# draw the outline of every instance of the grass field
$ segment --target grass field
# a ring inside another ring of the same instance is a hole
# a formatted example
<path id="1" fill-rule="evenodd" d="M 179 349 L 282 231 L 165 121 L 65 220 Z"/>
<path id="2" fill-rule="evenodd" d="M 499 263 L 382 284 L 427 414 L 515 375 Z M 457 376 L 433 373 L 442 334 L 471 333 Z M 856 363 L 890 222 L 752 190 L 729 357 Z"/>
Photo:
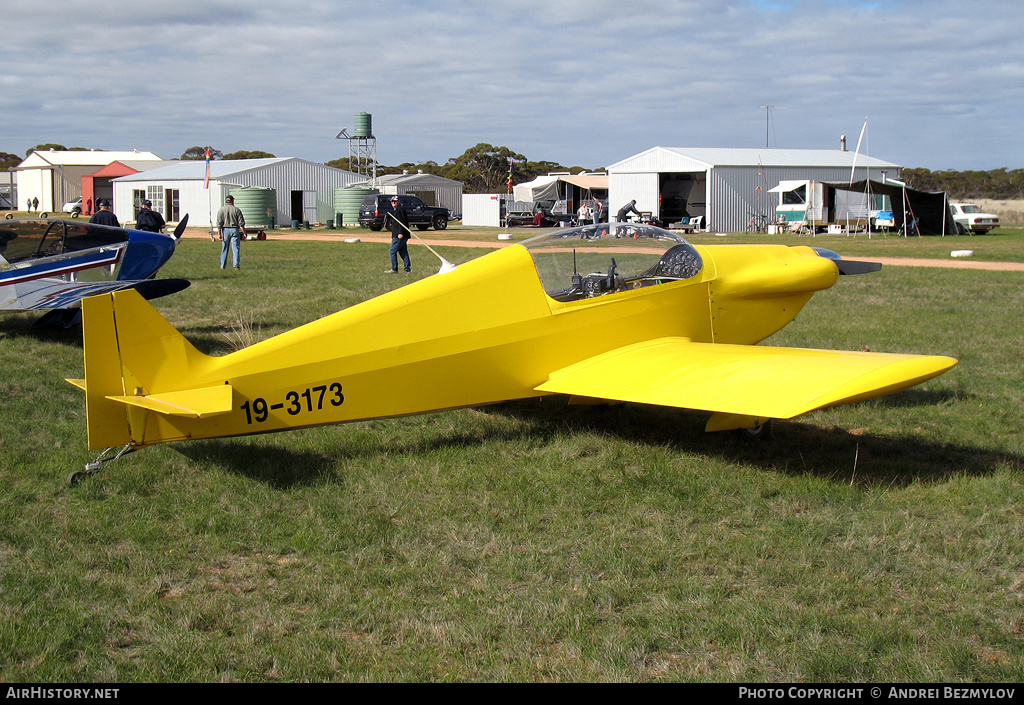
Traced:
<path id="1" fill-rule="evenodd" d="M 814 298 L 797 320 L 768 344 L 953 355 L 961 361 L 950 373 L 903 393 L 775 424 L 773 441 L 761 445 L 703 431 L 706 414 L 634 405 L 596 411 L 556 398 L 270 435 L 156 446 L 131 454 L 72 489 L 64 477 L 87 461 L 82 393 L 62 380 L 83 374 L 80 333 L 31 331 L 32 314 L 0 316 L 6 398 L 0 452 L 0 682 L 141 681 L 1007 681 L 1024 681 L 1024 442 L 1024 393 L 1019 355 L 1024 346 L 1024 273 L 886 267 L 877 274 L 846 278 Z M 155 305 L 204 352 L 221 354 L 404 284 L 406 277 L 385 277 L 386 244 L 270 241 L 243 244 L 243 271 L 223 273 L 216 265 L 219 244 L 187 239 L 161 275 L 191 278 L 192 287 Z M 801 238 L 850 256 L 932 256 L 970 245 L 979 258 L 1024 261 L 1023 236 L 1006 229 L 989 236 L 915 239 Z M 414 280 L 437 269 L 427 252 L 413 247 Z M 443 255 L 458 263 L 481 255 L 480 249 L 444 248 Z M 731 242 L 766 236 L 700 236 L 694 241 Z"/>

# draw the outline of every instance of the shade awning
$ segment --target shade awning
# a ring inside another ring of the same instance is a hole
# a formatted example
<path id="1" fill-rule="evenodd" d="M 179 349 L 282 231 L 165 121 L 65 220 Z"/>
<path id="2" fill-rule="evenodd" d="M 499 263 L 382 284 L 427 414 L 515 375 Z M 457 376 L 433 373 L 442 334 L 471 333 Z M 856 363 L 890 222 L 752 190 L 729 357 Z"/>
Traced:
<path id="1" fill-rule="evenodd" d="M 792 191 L 808 184 L 808 180 L 783 180 L 776 186 L 768 190 L 769 193 L 783 193 Z"/>

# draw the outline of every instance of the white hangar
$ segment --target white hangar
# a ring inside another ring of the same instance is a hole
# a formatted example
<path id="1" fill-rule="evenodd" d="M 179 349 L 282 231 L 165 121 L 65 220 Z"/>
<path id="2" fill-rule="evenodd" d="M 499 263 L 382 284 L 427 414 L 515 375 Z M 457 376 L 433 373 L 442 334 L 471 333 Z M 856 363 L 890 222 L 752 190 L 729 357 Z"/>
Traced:
<path id="1" fill-rule="evenodd" d="M 454 220 L 460 218 L 462 211 L 462 197 L 463 183 L 458 181 L 420 171 L 414 174 L 404 170 L 404 173 L 377 176 L 377 184 L 382 194 L 405 194 L 417 196 L 428 205 L 448 208 Z"/>
<path id="2" fill-rule="evenodd" d="M 899 178 L 900 166 L 843 149 L 668 148 L 658 146 L 609 166 L 609 215 L 613 220 L 619 208 L 635 199 L 637 211 L 652 213 L 653 218 L 666 225 L 702 215 L 704 228 L 724 232 L 744 231 L 753 213 L 771 218 L 779 198 L 768 191 L 784 180 L 811 180 L 827 182 L 846 182 L 868 179 Z"/>
<path id="3" fill-rule="evenodd" d="M 40 212 L 60 212 L 63 204 L 82 196 L 82 178 L 116 161 L 149 161 L 158 162 L 162 159 L 151 152 L 90 150 L 38 151 L 33 152 L 15 168 L 19 203 L 13 205 L 20 209 L 27 200 L 38 199 Z"/>
<path id="4" fill-rule="evenodd" d="M 176 221 L 188 213 L 190 226 L 212 226 L 216 213 L 232 190 L 247 187 L 273 189 L 276 224 L 288 226 L 293 222 L 328 222 L 334 219 L 334 190 L 365 180 L 363 175 L 296 158 L 265 158 L 267 159 L 215 160 L 210 162 L 208 183 L 205 160 L 183 161 L 161 168 L 120 177 L 113 180 L 114 196 L 113 210 L 121 222 L 130 222 L 135 220 L 135 205 L 144 198 L 152 201 L 155 209 L 170 215 L 169 221 Z"/>

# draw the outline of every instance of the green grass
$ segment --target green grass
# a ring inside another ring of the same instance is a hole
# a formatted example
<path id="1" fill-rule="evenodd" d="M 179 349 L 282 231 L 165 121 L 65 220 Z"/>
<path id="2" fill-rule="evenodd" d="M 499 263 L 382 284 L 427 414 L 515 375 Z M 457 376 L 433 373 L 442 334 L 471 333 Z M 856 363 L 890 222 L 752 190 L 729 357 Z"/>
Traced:
<path id="1" fill-rule="evenodd" d="M 514 681 L 1008 681 L 1024 679 L 1024 551 L 1021 350 L 1024 346 L 1022 274 L 887 267 L 877 274 L 846 278 L 814 299 L 770 344 L 948 354 L 962 361 L 949 373 L 904 393 L 776 423 L 772 442 L 752 444 L 703 430 L 706 414 L 634 405 L 602 409 L 571 407 L 556 398 L 278 434 L 156 446 L 129 455 L 73 489 L 63 479 L 88 460 L 81 393 L 62 380 L 83 374 L 79 334 L 31 331 L 28 313 L 0 317 L 6 399 L 0 448 L 0 681 Z M 384 275 L 387 245 L 272 241 L 244 244 L 241 273 L 217 269 L 218 244 L 188 239 L 162 273 L 192 279 L 189 290 L 155 303 L 203 351 L 222 355 L 243 340 L 267 337 L 410 281 Z M 428 252 L 413 247 L 414 280 L 437 269 Z M 445 248 L 442 254 L 458 263 L 480 255 L 479 249 Z M 826 245 L 846 255 L 867 244 L 843 238 Z"/>

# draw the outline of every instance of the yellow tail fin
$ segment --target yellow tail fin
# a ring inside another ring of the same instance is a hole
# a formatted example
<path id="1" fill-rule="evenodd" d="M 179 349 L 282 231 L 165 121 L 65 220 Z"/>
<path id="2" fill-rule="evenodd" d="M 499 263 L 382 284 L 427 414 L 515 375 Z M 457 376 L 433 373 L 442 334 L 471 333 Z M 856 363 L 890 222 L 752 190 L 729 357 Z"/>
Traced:
<path id="1" fill-rule="evenodd" d="M 130 289 L 84 299 L 82 304 L 85 380 L 67 380 L 85 390 L 89 448 L 98 449 L 133 444 L 139 446 L 165 439 L 146 439 L 147 422 L 150 412 L 197 417 L 229 412 L 231 408 L 231 386 L 182 391 L 179 385 L 187 370 L 209 358 L 197 350 L 138 293 Z"/>

